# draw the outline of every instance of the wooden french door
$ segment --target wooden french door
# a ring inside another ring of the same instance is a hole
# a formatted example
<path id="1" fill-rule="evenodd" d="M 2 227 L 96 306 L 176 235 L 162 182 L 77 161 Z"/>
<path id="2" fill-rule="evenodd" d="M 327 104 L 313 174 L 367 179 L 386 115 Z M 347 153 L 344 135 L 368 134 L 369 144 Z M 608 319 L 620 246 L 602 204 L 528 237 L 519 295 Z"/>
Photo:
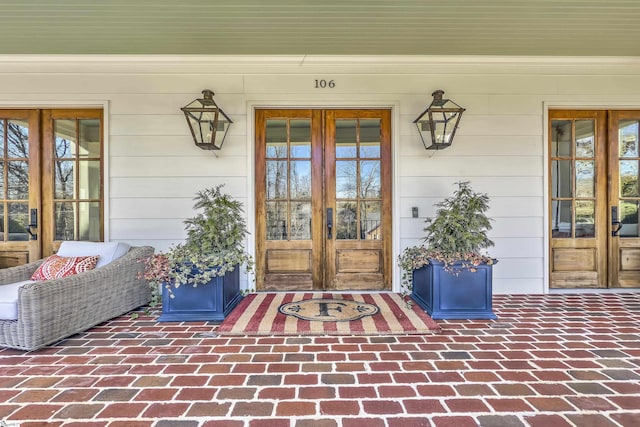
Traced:
<path id="1" fill-rule="evenodd" d="M 256 110 L 256 270 L 257 290 L 374 290 L 391 289 L 391 138 L 390 109 L 364 109 L 327 110 L 299 109 L 293 110 Z"/>
<path id="2" fill-rule="evenodd" d="M 102 110 L 48 109 L 17 109 L 13 110 L 0 110 L 0 141 L 2 152 L 0 156 L 0 268 L 18 265 L 49 255 L 56 251 L 62 240 L 103 240 L 103 127 Z"/>
<path id="3" fill-rule="evenodd" d="M 640 234 L 638 229 L 640 200 L 640 139 L 638 127 L 640 123 L 640 111 L 559 111 L 549 112 L 550 219 L 551 253 L 550 260 L 551 288 L 601 288 L 640 287 Z"/>

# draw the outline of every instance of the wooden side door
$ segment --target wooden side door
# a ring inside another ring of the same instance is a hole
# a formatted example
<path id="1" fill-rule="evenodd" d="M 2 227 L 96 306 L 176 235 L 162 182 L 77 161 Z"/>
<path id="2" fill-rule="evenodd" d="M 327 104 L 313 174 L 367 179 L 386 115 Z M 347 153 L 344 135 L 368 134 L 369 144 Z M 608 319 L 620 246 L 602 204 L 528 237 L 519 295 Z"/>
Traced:
<path id="1" fill-rule="evenodd" d="M 609 212 L 612 229 L 609 241 L 610 286 L 626 288 L 640 287 L 640 233 L 639 228 L 640 208 L 640 135 L 639 131 L 640 119 L 640 111 L 610 111 L 609 116 L 609 167 L 611 179 L 610 203 Z"/>
<path id="2" fill-rule="evenodd" d="M 605 111 L 549 111 L 549 153 L 550 237 L 550 287 L 555 288 L 607 288 L 607 248 L 610 231 L 608 220 L 606 148 L 607 144 L 607 116 Z"/>
<path id="3" fill-rule="evenodd" d="M 2 144 L 2 152 L 0 159 L 0 269 L 23 264 L 41 257 L 40 242 L 37 238 L 41 196 L 40 175 L 40 124 L 38 110 L 0 110 L 0 144 Z"/>
<path id="4" fill-rule="evenodd" d="M 0 268 L 18 265 L 50 255 L 57 250 L 62 240 L 73 240 L 103 241 L 104 236 L 103 229 L 104 204 L 103 177 L 103 111 L 94 109 L 79 110 L 71 109 L 21 109 L 15 110 L 0 110 L 0 141 L 2 148 L 0 163 Z"/>
<path id="5" fill-rule="evenodd" d="M 296 110 L 256 110 L 256 288 L 260 290 L 391 289 L 391 175 L 390 110 L 322 110 L 300 109 Z"/>

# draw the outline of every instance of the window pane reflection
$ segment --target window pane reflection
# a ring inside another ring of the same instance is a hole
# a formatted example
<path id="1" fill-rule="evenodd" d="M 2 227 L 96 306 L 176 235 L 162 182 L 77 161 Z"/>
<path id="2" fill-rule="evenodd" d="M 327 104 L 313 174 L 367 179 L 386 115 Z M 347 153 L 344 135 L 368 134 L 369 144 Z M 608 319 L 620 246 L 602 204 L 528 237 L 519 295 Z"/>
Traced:
<path id="1" fill-rule="evenodd" d="M 61 161 L 59 160 L 55 162 L 55 199 L 70 199 L 74 198 L 75 192 L 75 178 L 74 169 L 75 161 Z"/>
<path id="2" fill-rule="evenodd" d="M 635 120 L 619 120 L 619 149 L 620 157 L 639 157 L 640 155 L 638 146 L 639 136 L 639 121 Z"/>
<path id="3" fill-rule="evenodd" d="M 620 220 L 622 225 L 617 236 L 624 237 L 640 237 L 638 228 L 639 220 L 639 204 L 638 200 L 634 200 L 630 201 L 620 201 Z"/>
<path id="4" fill-rule="evenodd" d="M 380 156 L 381 123 L 380 119 L 360 119 L 360 158 L 379 158 Z"/>
<path id="5" fill-rule="evenodd" d="M 362 202 L 361 206 L 360 214 L 361 216 L 360 220 L 361 240 L 378 240 L 382 239 L 381 218 L 381 202 L 377 201 L 373 202 Z"/>
<path id="6" fill-rule="evenodd" d="M 576 225 L 575 238 L 595 237 L 595 205 L 593 201 L 576 201 Z"/>
<path id="7" fill-rule="evenodd" d="M 54 232 L 55 240 L 77 240 L 75 229 L 75 214 L 74 203 L 66 202 L 55 203 L 54 210 Z"/>
<path id="8" fill-rule="evenodd" d="M 380 161 L 360 161 L 360 187 L 361 197 L 366 198 L 378 198 L 381 196 L 380 173 Z"/>
<path id="9" fill-rule="evenodd" d="M 76 130 L 75 128 L 76 120 L 60 120 L 62 119 L 54 121 L 56 156 L 59 158 L 70 158 L 75 157 L 76 151 Z"/>
<path id="10" fill-rule="evenodd" d="M 357 161 L 336 161 L 336 197 L 339 199 L 352 198 L 356 198 L 357 174 Z"/>
<path id="11" fill-rule="evenodd" d="M 267 199 L 275 199 L 286 198 L 288 190 L 287 187 L 287 161 L 267 161 L 266 180 L 267 180 L 266 185 Z"/>
<path id="12" fill-rule="evenodd" d="M 309 240 L 311 237 L 311 202 L 291 202 L 291 240 Z"/>
<path id="13" fill-rule="evenodd" d="M 552 202 L 552 237 L 557 238 L 571 238 L 573 233 L 572 226 L 572 201 L 560 201 L 556 200 Z"/>
<path id="14" fill-rule="evenodd" d="M 557 197 L 568 198 L 572 197 L 572 191 L 571 189 L 572 185 L 571 160 L 553 160 L 551 169 L 552 179 L 552 197 L 557 198 Z"/>
<path id="15" fill-rule="evenodd" d="M 638 188 L 638 177 L 639 169 L 637 160 L 622 160 L 619 162 L 620 188 L 621 197 L 636 197 L 640 196 Z"/>
<path id="16" fill-rule="evenodd" d="M 27 230 L 28 222 L 28 203 L 8 203 L 8 241 L 28 241 L 28 236 Z"/>
<path id="17" fill-rule="evenodd" d="M 266 218 L 267 240 L 287 240 L 288 233 L 287 232 L 287 210 L 288 202 L 267 202 L 266 205 L 267 212 L 266 213 Z"/>
<path id="18" fill-rule="evenodd" d="M 7 175 L 7 198 L 15 200 L 19 199 L 23 200 L 28 199 L 29 171 L 28 163 L 25 161 L 6 161 Z"/>
<path id="19" fill-rule="evenodd" d="M 571 156 L 571 143 L 572 133 L 571 135 L 572 122 L 568 120 L 552 120 L 552 132 L 551 137 L 552 145 L 551 156 L 556 157 L 566 157 Z"/>
<path id="20" fill-rule="evenodd" d="M 101 139 L 100 132 L 100 120 L 96 119 L 83 119 L 79 121 L 80 143 L 79 156 L 83 157 L 100 158 L 100 143 Z"/>
<path id="21" fill-rule="evenodd" d="M 336 229 L 335 231 L 336 239 L 358 239 L 357 230 L 357 207 L 356 202 L 350 201 L 337 203 L 336 220 Z"/>
<path id="22" fill-rule="evenodd" d="M 336 120 L 336 133 L 335 137 L 336 149 L 336 158 L 352 158 L 356 157 L 357 126 L 357 120 Z"/>
<path id="23" fill-rule="evenodd" d="M 100 199 L 100 179 L 101 175 L 100 170 L 100 161 L 82 161 L 78 163 L 79 173 L 79 177 L 78 190 L 80 199 Z"/>
<path id="24" fill-rule="evenodd" d="M 266 158 L 287 158 L 287 124 L 286 120 L 267 120 L 266 125 Z"/>
<path id="25" fill-rule="evenodd" d="M 575 124 L 576 134 L 576 157 L 581 158 L 593 158 L 595 150 L 595 127 L 593 120 L 576 120 Z"/>
<path id="26" fill-rule="evenodd" d="M 29 154 L 29 140 L 28 142 L 29 134 L 28 124 L 26 121 L 18 120 L 11 120 L 7 122 L 7 158 L 28 158 Z"/>
<path id="27" fill-rule="evenodd" d="M 100 204 L 97 202 L 80 202 L 78 205 L 78 215 L 79 229 L 78 238 L 79 240 L 98 241 L 100 240 Z"/>
<path id="28" fill-rule="evenodd" d="M 305 119 L 303 120 L 290 120 L 290 134 L 291 152 L 290 156 L 293 158 L 311 158 L 311 123 L 310 119 Z"/>
<path id="29" fill-rule="evenodd" d="M 291 161 L 290 165 L 291 169 L 290 181 L 291 195 L 290 194 L 291 199 L 310 199 L 311 195 L 311 161 Z"/>
<path id="30" fill-rule="evenodd" d="M 595 162 L 590 160 L 588 161 L 576 161 L 576 197 L 594 197 L 595 191 Z"/>

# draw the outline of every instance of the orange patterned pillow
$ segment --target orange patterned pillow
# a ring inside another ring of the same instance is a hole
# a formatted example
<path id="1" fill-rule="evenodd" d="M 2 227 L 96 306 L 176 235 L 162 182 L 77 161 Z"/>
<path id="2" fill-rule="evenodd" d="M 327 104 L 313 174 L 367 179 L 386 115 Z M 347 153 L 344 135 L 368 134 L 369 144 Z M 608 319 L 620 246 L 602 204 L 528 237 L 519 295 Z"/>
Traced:
<path id="1" fill-rule="evenodd" d="M 37 281 L 41 281 L 67 277 L 76 274 L 94 269 L 97 263 L 99 256 L 62 257 L 54 254 L 47 258 L 32 275 L 31 280 Z"/>

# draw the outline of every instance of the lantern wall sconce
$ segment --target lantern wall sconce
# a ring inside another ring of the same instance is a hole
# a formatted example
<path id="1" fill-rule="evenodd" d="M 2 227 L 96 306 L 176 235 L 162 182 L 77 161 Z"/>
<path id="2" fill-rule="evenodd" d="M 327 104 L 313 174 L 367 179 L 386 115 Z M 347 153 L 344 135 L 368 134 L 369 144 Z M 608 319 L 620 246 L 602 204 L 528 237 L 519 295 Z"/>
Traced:
<path id="1" fill-rule="evenodd" d="M 437 90 L 432 93 L 433 101 L 423 113 L 414 121 L 419 131 L 425 149 L 430 150 L 437 150 L 449 147 L 452 143 L 461 117 L 465 109 L 448 99 L 443 99 L 444 90 Z"/>
<path id="2" fill-rule="evenodd" d="M 181 109 L 185 116 L 196 146 L 202 149 L 211 150 L 220 150 L 232 121 L 216 103 L 213 98 L 214 94 L 211 90 L 206 89 L 202 91 L 203 97 L 195 100 Z"/>

